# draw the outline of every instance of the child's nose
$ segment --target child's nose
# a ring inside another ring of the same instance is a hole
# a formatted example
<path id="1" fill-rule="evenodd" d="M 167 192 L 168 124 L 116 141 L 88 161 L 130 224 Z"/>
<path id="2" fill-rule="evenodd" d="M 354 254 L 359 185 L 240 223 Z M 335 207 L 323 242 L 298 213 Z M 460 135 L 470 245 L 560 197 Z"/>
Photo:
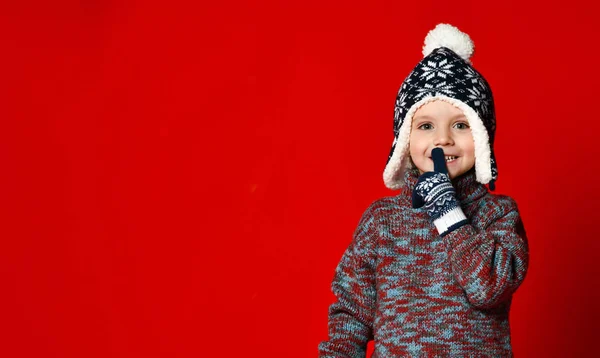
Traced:
<path id="1" fill-rule="evenodd" d="M 453 143 L 452 137 L 448 131 L 442 129 L 442 130 L 437 131 L 434 142 L 434 145 L 437 146 L 452 145 Z"/>

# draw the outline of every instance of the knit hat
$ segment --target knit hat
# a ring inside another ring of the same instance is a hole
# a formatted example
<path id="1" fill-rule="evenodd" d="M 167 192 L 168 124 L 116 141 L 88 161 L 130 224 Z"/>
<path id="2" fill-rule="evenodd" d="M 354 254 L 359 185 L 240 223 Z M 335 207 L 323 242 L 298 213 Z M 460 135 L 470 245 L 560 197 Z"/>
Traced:
<path id="1" fill-rule="evenodd" d="M 444 100 L 462 110 L 469 124 L 474 141 L 476 182 L 489 185 L 490 190 L 495 190 L 495 182 L 497 178 L 497 167 L 493 147 L 496 124 L 494 102 L 490 86 L 482 75 L 472 67 L 470 59 L 474 51 L 474 45 L 469 36 L 450 24 L 439 24 L 427 34 L 423 48 L 424 57 L 404 80 L 398 92 L 395 104 L 394 121 L 394 138 L 383 175 L 385 186 L 393 190 L 399 189 L 403 186 L 405 169 L 414 167 L 410 160 L 409 143 L 413 115 L 423 105 L 434 100 Z"/>

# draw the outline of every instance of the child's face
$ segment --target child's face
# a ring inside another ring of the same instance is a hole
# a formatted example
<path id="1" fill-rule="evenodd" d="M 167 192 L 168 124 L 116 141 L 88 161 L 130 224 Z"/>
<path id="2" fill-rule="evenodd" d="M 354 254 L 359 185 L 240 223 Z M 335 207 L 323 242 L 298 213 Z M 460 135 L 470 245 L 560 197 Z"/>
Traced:
<path id="1" fill-rule="evenodd" d="M 458 156 L 453 160 L 446 163 L 451 180 L 470 170 L 474 165 L 475 161 L 474 150 L 474 140 L 466 117 L 460 109 L 447 102 L 440 100 L 434 100 L 420 107 L 415 113 L 413 118 L 409 144 L 412 161 L 422 174 L 428 171 L 433 171 L 433 161 L 430 156 L 433 148 L 438 147 L 442 148 L 446 156 Z"/>

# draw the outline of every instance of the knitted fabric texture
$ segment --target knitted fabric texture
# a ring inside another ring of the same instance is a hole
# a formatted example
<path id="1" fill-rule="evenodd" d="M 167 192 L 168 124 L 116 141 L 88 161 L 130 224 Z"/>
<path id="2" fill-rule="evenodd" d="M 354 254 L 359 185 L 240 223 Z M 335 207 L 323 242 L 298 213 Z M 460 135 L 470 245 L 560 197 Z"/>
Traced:
<path id="1" fill-rule="evenodd" d="M 418 170 L 412 169 L 404 172 L 404 186 L 400 195 L 385 197 L 374 201 L 363 214 L 354 233 L 353 238 L 337 266 L 331 288 L 337 299 L 329 308 L 329 339 L 318 345 L 319 357 L 366 357 L 367 342 L 374 340 L 374 357 L 418 357 L 451 356 L 512 357 L 509 321 L 509 312 L 513 294 L 524 280 L 528 266 L 528 244 L 525 231 L 515 201 L 508 196 L 490 193 L 483 184 L 477 182 L 472 170 L 453 180 L 457 197 L 469 222 L 441 238 L 424 208 L 412 209 L 411 196 L 419 175 Z"/>

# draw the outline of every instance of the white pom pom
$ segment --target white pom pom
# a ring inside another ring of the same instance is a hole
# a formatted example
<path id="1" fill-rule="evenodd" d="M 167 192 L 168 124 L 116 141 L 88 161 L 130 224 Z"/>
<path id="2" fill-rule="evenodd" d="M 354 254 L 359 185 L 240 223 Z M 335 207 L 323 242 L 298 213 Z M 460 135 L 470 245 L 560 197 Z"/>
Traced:
<path id="1" fill-rule="evenodd" d="M 427 56 L 437 48 L 442 47 L 447 47 L 456 53 L 465 60 L 470 63 L 470 58 L 474 51 L 474 44 L 468 35 L 462 32 L 457 28 L 451 25 L 442 23 L 437 25 L 436 27 L 427 34 L 423 48 L 423 57 Z"/>

